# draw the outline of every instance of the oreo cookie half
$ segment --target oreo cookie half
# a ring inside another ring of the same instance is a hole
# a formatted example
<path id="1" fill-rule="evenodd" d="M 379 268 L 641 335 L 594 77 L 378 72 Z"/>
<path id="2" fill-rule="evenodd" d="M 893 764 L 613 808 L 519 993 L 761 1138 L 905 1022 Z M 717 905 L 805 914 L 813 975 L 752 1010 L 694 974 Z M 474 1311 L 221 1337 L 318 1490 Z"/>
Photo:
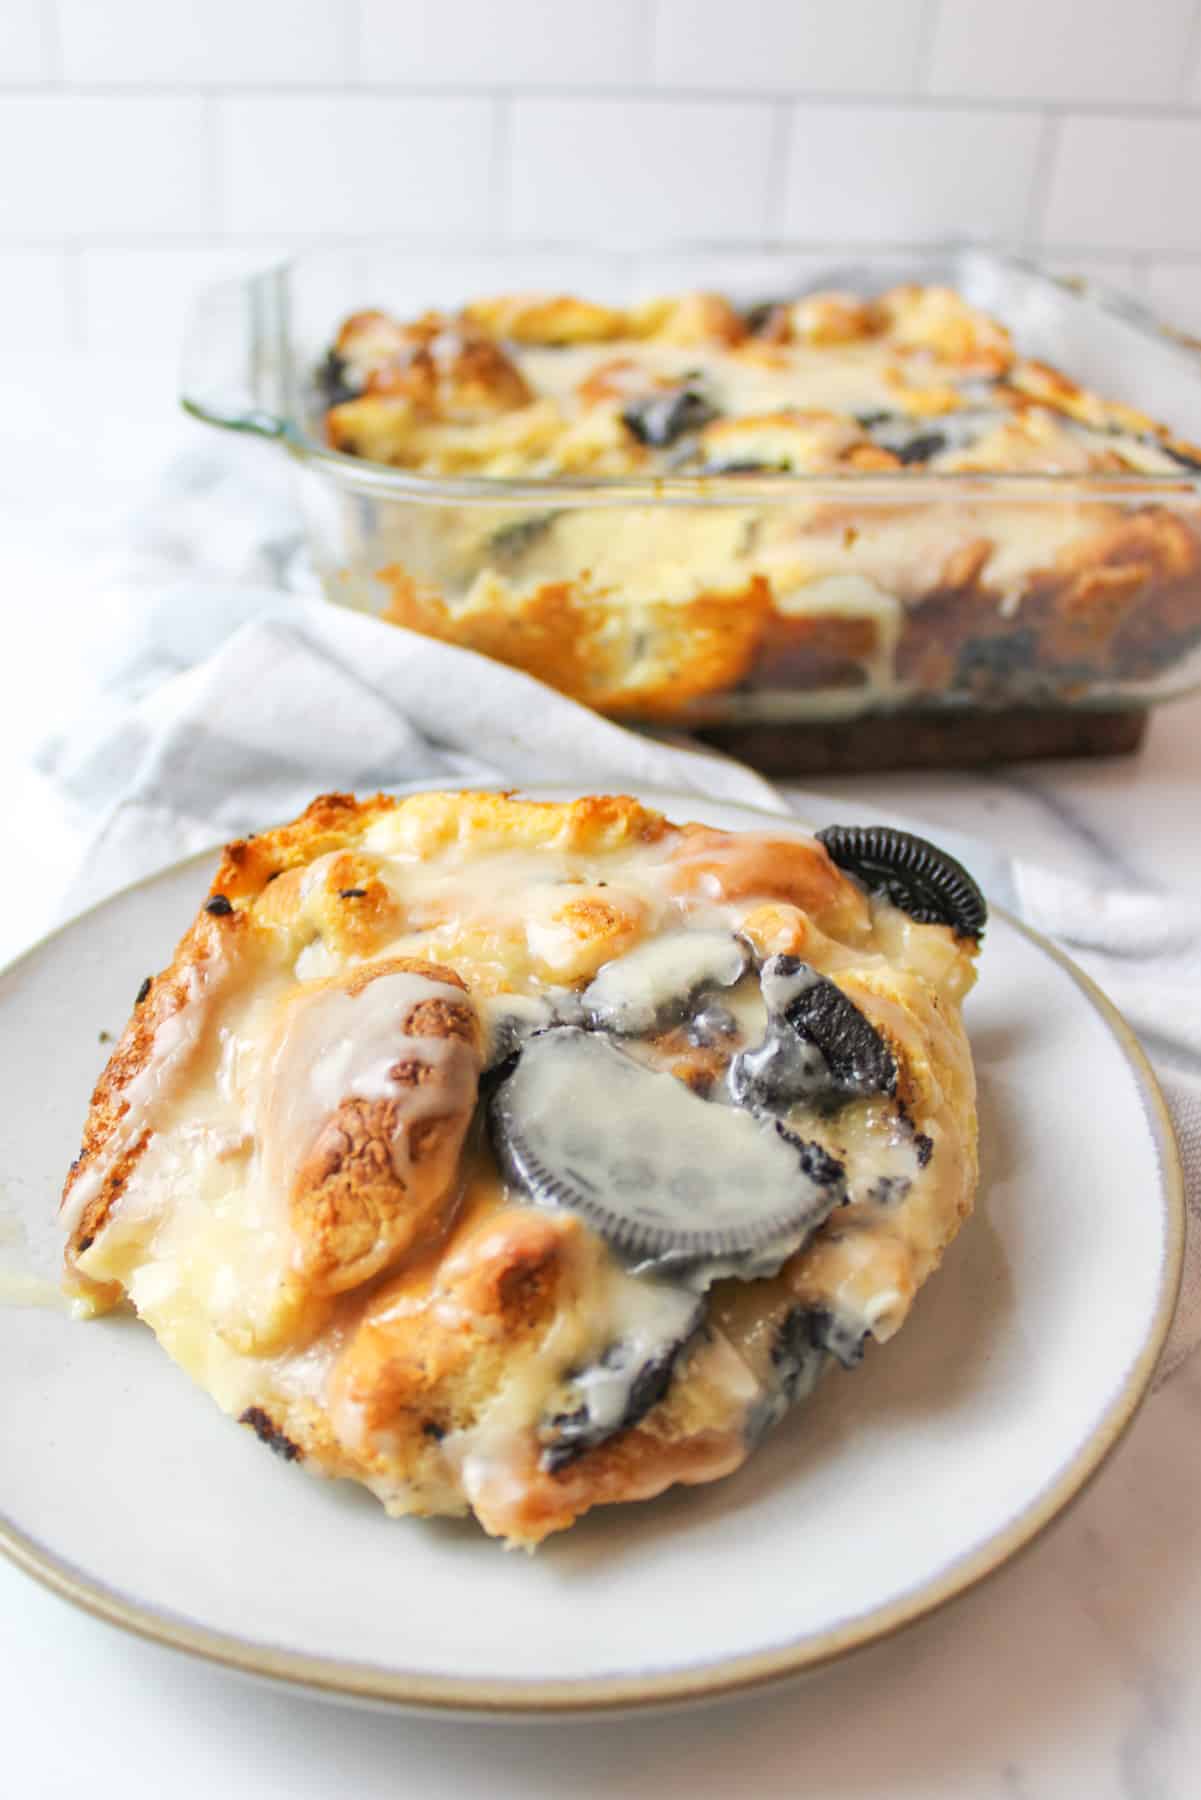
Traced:
<path id="1" fill-rule="evenodd" d="M 957 935 L 978 942 L 983 934 L 988 918 L 987 904 L 976 882 L 956 859 L 921 837 L 887 826 L 864 827 L 832 825 L 815 834 L 833 861 L 874 893 L 882 896 L 918 922 L 948 925 Z"/>
<path id="2" fill-rule="evenodd" d="M 581 1215 L 639 1275 L 682 1271 L 695 1293 L 721 1274 L 759 1275 L 774 1272 L 845 1198 L 845 1173 L 840 1162 L 793 1136 L 775 1119 L 702 1099 L 670 1073 L 647 1067 L 603 1036 L 563 1025 L 527 1040 L 512 1074 L 497 1087 L 488 1115 L 497 1156 L 509 1181 L 540 1205 L 566 1208 Z"/>

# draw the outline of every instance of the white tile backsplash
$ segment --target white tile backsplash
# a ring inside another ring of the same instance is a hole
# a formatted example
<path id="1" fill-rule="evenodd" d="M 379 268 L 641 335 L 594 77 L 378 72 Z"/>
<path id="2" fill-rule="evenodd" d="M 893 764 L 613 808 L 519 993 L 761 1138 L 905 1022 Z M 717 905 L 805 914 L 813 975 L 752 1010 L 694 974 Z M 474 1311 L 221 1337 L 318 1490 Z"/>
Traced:
<path id="1" fill-rule="evenodd" d="M 941 240 L 956 235 L 1014 240 L 1023 236 L 1043 124 L 1033 112 L 931 111 L 907 107 L 833 107 L 800 103 L 791 110 L 782 230 L 801 240 L 843 240 L 856 243 Z"/>
<path id="2" fill-rule="evenodd" d="M 57 0 L 64 75 L 69 82 L 148 85 L 181 83 L 286 85 L 297 82 L 338 84 L 350 76 L 353 10 L 341 0 Z"/>
<path id="3" fill-rule="evenodd" d="M 236 235 L 293 234 L 299 239 L 414 233 L 449 238 L 464 233 L 487 233 L 493 220 L 492 179 L 495 103 L 483 98 L 384 97 L 344 93 L 339 95 L 235 97 L 219 101 L 223 215 L 227 231 Z"/>
<path id="4" fill-rule="evenodd" d="M 1041 234 L 1046 242 L 1114 249 L 1180 251 L 1201 249 L 1196 171 L 1201 160 L 1201 119 L 1085 117 L 1069 117 L 1062 121 L 1058 154 L 1047 194 Z"/>
<path id="5" fill-rule="evenodd" d="M 654 72 L 658 82 L 672 87 L 842 94 L 897 94 L 913 91 L 927 0 L 794 0 L 740 0 L 735 11 L 725 0 L 660 0 L 655 9 Z"/>
<path id="6" fill-rule="evenodd" d="M 490 250 L 462 251 L 452 247 L 407 247 L 401 252 L 386 244 L 360 248 L 355 255 L 361 282 L 360 302 L 364 307 L 393 305 L 408 316 L 439 307 L 452 309 L 480 296 L 567 285 L 576 291 L 606 297 L 613 291 L 615 259 L 590 253 L 585 246 L 572 256 L 560 247 L 547 254 L 535 248 L 508 243 Z M 564 276 L 565 261 L 571 273 Z"/>
<path id="7" fill-rule="evenodd" d="M 518 237 L 613 243 L 638 239 L 654 242 L 714 239 L 753 241 L 768 230 L 773 120 L 771 109 L 753 103 L 691 100 L 517 99 L 512 102 L 509 224 Z"/>
<path id="8" fill-rule="evenodd" d="M 5 96 L 0 103 L 0 163 L 8 188 L 1 214 L 5 235 L 32 240 L 91 239 L 104 235 L 140 239 L 211 234 L 217 228 L 216 201 L 212 180 L 211 101 L 198 97 L 107 97 L 40 93 Z"/>
<path id="9" fill-rule="evenodd" d="M 1196 11 L 1195 0 L 1009 0 L 997 5 L 976 0 L 940 0 L 932 42 L 928 86 L 930 93 L 966 97 L 1126 103 L 1172 102 L 1179 93 Z"/>
<path id="10" fill-rule="evenodd" d="M 179 351 L 184 343 L 190 316 L 202 292 L 210 286 L 249 273 L 283 259 L 283 251 L 267 245 L 238 247 L 209 245 L 183 249 L 87 249 L 80 254 L 81 336 L 85 349 L 157 355 Z"/>
<path id="11" fill-rule="evenodd" d="M 1191 173 L 1201 157 L 1201 0 L 829 0 L 605 0 L 185 0 L 0 0 L 0 309 L 30 341 L 82 340 L 96 349 L 173 341 L 193 284 L 299 244 L 408 240 L 424 292 L 540 281 L 539 241 L 578 245 L 581 287 L 613 271 L 604 247 L 656 245 L 618 275 L 638 291 L 704 280 L 749 288 L 781 266 L 806 271 L 873 243 L 931 242 L 964 235 L 1035 246 L 1050 265 L 1146 294 L 1179 324 L 1201 330 L 1201 220 Z"/>
<path id="12" fill-rule="evenodd" d="M 53 75 L 52 58 L 51 17 L 41 0 L 4 0 L 0 7 L 0 83 L 41 82 Z"/>
<path id="13" fill-rule="evenodd" d="M 606 87 L 636 82 L 644 70 L 648 15 L 646 0 L 604 0 L 604 4 L 574 5 L 555 0 L 442 0 L 362 0 L 359 67 L 364 82 L 498 88 L 506 85 Z"/>
<path id="14" fill-rule="evenodd" d="M 74 343 L 71 297 L 72 282 L 68 254 L 60 250 L 0 250 L 0 338 L 19 357 L 23 352 L 58 349 Z"/>

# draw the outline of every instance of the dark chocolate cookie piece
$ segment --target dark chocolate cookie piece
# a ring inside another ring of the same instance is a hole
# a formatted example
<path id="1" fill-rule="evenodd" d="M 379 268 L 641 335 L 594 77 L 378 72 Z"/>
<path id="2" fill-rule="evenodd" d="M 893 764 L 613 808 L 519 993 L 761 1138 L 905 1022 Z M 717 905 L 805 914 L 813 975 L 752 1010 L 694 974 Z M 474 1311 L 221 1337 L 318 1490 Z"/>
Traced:
<path id="1" fill-rule="evenodd" d="M 337 350 L 331 347 L 322 363 L 318 367 L 316 373 L 316 383 L 328 407 L 334 407 L 359 398 L 362 391 L 362 382 L 357 384 L 352 380 L 350 366 Z"/>
<path id="2" fill-rule="evenodd" d="M 687 1269 L 695 1292 L 718 1272 L 769 1272 L 797 1248 L 846 1196 L 843 1165 L 789 1132 L 774 1118 L 703 1100 L 672 1074 L 648 1067 L 602 1035 L 565 1025 L 535 1035 L 523 1045 L 513 1070 L 493 1094 L 488 1117 L 497 1156 L 508 1181 L 539 1205 L 567 1208 L 584 1218 L 626 1263 L 649 1275 Z"/>
<path id="3" fill-rule="evenodd" d="M 653 448 L 666 448 L 687 434 L 696 432 L 719 416 L 717 410 L 695 389 L 686 387 L 655 394 L 632 403 L 622 411 L 622 422 L 640 444 Z"/>
<path id="4" fill-rule="evenodd" d="M 582 995 L 583 1012 L 598 1027 L 621 1035 L 640 1036 L 688 1018 L 701 996 L 737 985 L 751 960 L 745 944 L 724 930 L 697 929 L 666 932 L 605 965 Z"/>
<path id="5" fill-rule="evenodd" d="M 609 1345 L 593 1365 L 575 1372 L 567 1383 L 568 1394 L 577 1404 L 551 1415 L 542 1426 L 541 1466 L 553 1473 L 569 1466 L 583 1454 L 636 1425 L 665 1397 L 681 1354 L 692 1339 L 704 1315 L 704 1302 L 697 1300 L 682 1315 L 672 1335 L 654 1344 L 620 1339 Z"/>
<path id="6" fill-rule="evenodd" d="M 982 892 L 967 870 L 953 856 L 919 836 L 886 825 L 865 827 L 832 825 L 815 834 L 833 861 L 872 892 L 882 896 L 918 922 L 948 925 L 958 936 L 979 942 L 987 923 L 988 909 Z"/>
<path id="7" fill-rule="evenodd" d="M 774 956 L 763 965 L 760 980 L 769 1015 L 762 1043 L 739 1053 L 731 1062 L 727 1084 L 737 1105 L 783 1112 L 800 1103 L 829 1112 L 853 1099 L 895 1094 L 897 1069 L 890 1049 L 870 1021 L 836 984 L 794 956 Z"/>

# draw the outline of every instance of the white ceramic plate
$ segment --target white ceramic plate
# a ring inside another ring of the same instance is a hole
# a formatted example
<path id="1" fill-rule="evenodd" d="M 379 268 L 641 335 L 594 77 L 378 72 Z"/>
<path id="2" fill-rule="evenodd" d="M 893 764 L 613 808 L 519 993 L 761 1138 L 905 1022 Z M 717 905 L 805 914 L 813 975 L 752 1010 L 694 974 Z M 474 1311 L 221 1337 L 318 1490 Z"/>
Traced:
<path id="1" fill-rule="evenodd" d="M 135 1631 L 247 1671 L 358 1698 L 486 1712 L 616 1708 L 713 1694 L 824 1662 L 914 1620 L 991 1573 L 1028 1542 L 1082 1489 L 1132 1419 L 1167 1331 L 1178 1285 L 1183 1222 L 1178 1160 L 1154 1082 L 1129 1032 L 1084 976 L 1006 917 L 994 915 L 968 1013 L 980 1084 L 983 1178 L 979 1206 L 899 1337 L 850 1375 L 837 1371 L 734 1478 L 637 1507 L 598 1511 L 533 1557 L 505 1553 L 467 1523 L 391 1521 L 361 1489 L 319 1481 L 272 1458 L 188 1382 L 134 1319 L 78 1323 L 51 1307 L 0 1302 L 0 1547 L 71 1600 Z M 24 1262 L 49 1276 L 57 1263 L 56 1199 L 105 1050 L 97 1034 L 121 1029 L 142 976 L 162 966 L 206 887 L 213 860 L 205 856 L 123 892 L 45 941 L 0 978 L 0 1066 L 4 1071 L 0 1267 Z M 761 814 L 663 795 L 664 810 L 738 827 L 763 823 Z"/>

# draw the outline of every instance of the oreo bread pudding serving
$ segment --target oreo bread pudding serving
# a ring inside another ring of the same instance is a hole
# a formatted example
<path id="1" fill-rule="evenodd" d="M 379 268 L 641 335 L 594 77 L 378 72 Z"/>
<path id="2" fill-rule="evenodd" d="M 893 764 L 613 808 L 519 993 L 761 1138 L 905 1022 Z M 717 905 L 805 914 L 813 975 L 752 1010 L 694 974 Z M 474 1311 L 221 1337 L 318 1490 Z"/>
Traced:
<path id="1" fill-rule="evenodd" d="M 977 1175 L 974 1077 L 959 1006 L 971 987 L 986 908 L 969 875 L 935 847 L 896 831 L 831 827 L 814 837 L 677 825 L 626 797 L 549 804 L 467 792 L 363 801 L 326 795 L 293 824 L 227 847 L 211 893 L 165 971 L 146 983 L 98 1087 L 63 1197 L 69 1285 L 88 1311 L 131 1304 L 173 1358 L 267 1446 L 316 1473 L 363 1481 L 393 1514 L 465 1514 L 508 1543 L 532 1547 L 597 1504 L 633 1501 L 734 1471 L 831 1361 L 854 1367 L 868 1339 L 889 1340 L 972 1207 Z"/>
<path id="2" fill-rule="evenodd" d="M 407 319 L 360 311 L 342 324 L 319 376 L 320 429 L 332 450 L 409 477 L 410 498 L 365 489 L 332 591 L 390 620 L 511 663 L 609 714 L 697 723 L 849 719 L 871 712 L 1126 703 L 1163 692 L 1201 641 L 1201 536 L 1196 485 L 1201 453 L 1134 409 L 1106 402 L 1048 366 L 1019 355 L 1006 330 L 946 287 L 900 285 L 869 300 L 833 292 L 742 312 L 718 295 L 694 293 L 624 308 L 547 295 L 506 296 Z"/>

